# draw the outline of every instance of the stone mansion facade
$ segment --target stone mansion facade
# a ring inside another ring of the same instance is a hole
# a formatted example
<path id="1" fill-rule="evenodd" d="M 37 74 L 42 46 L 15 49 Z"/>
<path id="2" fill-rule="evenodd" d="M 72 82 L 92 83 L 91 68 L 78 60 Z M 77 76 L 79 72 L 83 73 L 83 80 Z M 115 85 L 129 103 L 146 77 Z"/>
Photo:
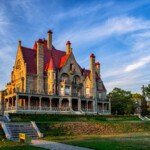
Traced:
<path id="1" fill-rule="evenodd" d="M 33 48 L 29 48 L 22 46 L 21 41 L 19 41 L 16 57 L 15 63 L 12 70 L 11 75 L 11 81 L 6 85 L 6 89 L 3 91 L 1 91 L 1 101 L 4 107 L 4 113 L 51 113 L 84 114 L 110 114 L 111 107 L 110 102 L 106 97 L 106 90 L 103 82 L 101 78 L 100 69 L 100 63 L 95 61 L 95 55 L 91 54 L 89 57 L 90 63 L 89 70 L 81 67 L 77 62 L 74 56 L 70 41 L 67 41 L 66 46 L 66 51 L 62 51 L 55 48 L 52 43 L 52 32 L 50 29 L 47 33 L 47 39 L 40 39 L 34 42 Z"/>

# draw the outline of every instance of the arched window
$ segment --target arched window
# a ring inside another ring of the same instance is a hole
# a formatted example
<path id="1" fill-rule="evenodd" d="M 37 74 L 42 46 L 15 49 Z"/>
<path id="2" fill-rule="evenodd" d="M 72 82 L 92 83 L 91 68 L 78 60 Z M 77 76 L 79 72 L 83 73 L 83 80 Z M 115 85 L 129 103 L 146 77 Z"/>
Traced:
<path id="1" fill-rule="evenodd" d="M 73 83 L 75 84 L 79 84 L 80 82 L 80 77 L 77 75 L 75 75 L 73 79 Z"/>
<path id="2" fill-rule="evenodd" d="M 69 80 L 69 75 L 65 73 L 64 72 L 61 76 L 61 82 L 66 82 L 66 84 Z"/>

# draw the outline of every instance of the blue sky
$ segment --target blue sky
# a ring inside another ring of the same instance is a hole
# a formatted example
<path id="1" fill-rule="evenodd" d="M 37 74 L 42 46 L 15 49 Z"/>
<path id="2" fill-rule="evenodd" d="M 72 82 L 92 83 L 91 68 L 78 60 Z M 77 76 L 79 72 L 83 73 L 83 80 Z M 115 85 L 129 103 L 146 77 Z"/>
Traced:
<path id="1" fill-rule="evenodd" d="M 120 0 L 102 0 L 50 0 L 0 0 L 0 89 L 4 89 L 5 85 L 10 79 L 10 74 L 14 63 L 19 38 L 22 40 L 22 45 L 28 47 L 32 47 L 35 40 L 39 38 L 46 38 L 46 36 L 48 29 L 53 29 L 53 45 L 59 49 L 65 50 L 65 44 L 67 40 L 71 41 L 74 53 L 78 62 L 84 67 L 89 68 L 89 57 L 90 53 L 95 53 L 97 62 L 98 60 L 101 64 L 101 76 L 109 92 L 115 87 L 117 87 L 134 92 L 139 92 L 142 85 L 147 85 L 150 81 L 150 0 Z"/>

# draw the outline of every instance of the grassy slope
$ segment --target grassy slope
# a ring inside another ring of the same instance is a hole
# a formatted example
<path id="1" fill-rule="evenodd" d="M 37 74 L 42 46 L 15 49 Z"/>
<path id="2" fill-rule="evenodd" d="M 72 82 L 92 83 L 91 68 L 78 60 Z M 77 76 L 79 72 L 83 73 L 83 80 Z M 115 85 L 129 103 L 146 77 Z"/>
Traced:
<path id="1" fill-rule="evenodd" d="M 0 141 L 0 150 L 46 150 L 42 148 L 39 148 L 28 145 L 23 144 L 15 142 L 7 141 L 3 141 L 5 142 Z"/>
<path id="2" fill-rule="evenodd" d="M 142 132 L 146 132 L 150 131 L 150 122 L 114 122 L 108 121 L 110 122 L 59 122 L 43 123 L 39 123 L 37 124 L 41 131 L 46 136 L 64 136 L 89 135 L 102 135 L 117 134 L 123 133 Z"/>
<path id="3" fill-rule="evenodd" d="M 64 143 L 78 146 L 90 148 L 97 150 L 113 150 L 111 149 L 115 150 L 117 149 L 118 150 L 148 150 L 150 149 L 150 145 L 149 141 L 148 141 L 150 137 L 143 137 L 139 138 L 133 137 L 125 138 L 121 137 L 123 138 L 114 138 L 116 139 L 112 138 L 96 138 L 92 139 L 94 138 L 89 139 L 77 140 L 65 142 Z"/>
<path id="4" fill-rule="evenodd" d="M 134 133 L 130 134 L 108 135 L 101 136 L 95 135 L 87 136 L 73 136 L 67 137 L 63 136 L 55 137 L 51 137 L 49 140 L 60 142 L 72 145 L 83 147 L 91 148 L 97 150 L 134 150 L 149 150 L 150 148 L 149 137 L 150 139 L 150 133 Z"/>
<path id="5" fill-rule="evenodd" d="M 31 115 L 20 115 L 14 114 L 11 115 L 12 121 L 25 122 L 32 121 L 32 120 L 37 122 L 39 127 L 41 131 L 45 135 L 44 139 L 49 140 L 56 141 L 79 146 L 87 147 L 99 150 L 102 149 L 107 150 L 118 149 L 125 150 L 127 149 L 146 150 L 150 149 L 150 145 L 149 141 L 150 135 L 150 122 L 143 122 L 139 120 L 136 116 L 87 116 L 65 115 L 39 115 L 35 114 Z M 39 149 L 34 147 L 30 147 L 26 145 L 21 145 L 18 143 L 14 143 L 8 142 L 4 143 L 0 142 L 0 149 L 6 150 L 10 149 L 12 150 L 29 149 L 33 150 Z M 127 135 L 121 135 L 120 137 L 116 136 L 122 133 L 128 133 Z M 129 134 L 133 132 L 137 132 L 138 134 L 133 133 L 133 135 Z M 144 135 L 146 131 L 148 134 Z"/>

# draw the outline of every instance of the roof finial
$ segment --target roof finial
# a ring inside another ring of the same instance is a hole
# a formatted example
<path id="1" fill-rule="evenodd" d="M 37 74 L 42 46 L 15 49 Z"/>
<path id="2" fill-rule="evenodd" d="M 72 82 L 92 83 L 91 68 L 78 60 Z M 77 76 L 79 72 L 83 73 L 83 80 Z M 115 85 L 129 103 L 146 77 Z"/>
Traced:
<path id="1" fill-rule="evenodd" d="M 18 41 L 18 46 L 21 47 L 21 40 Z"/>

